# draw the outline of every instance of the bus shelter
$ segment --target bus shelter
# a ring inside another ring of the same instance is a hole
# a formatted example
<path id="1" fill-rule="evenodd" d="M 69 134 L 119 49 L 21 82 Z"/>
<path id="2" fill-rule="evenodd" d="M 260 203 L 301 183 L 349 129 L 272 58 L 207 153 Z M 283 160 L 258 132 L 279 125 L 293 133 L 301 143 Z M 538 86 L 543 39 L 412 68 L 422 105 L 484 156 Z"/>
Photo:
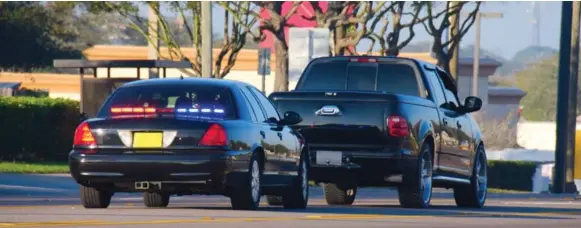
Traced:
<path id="1" fill-rule="evenodd" d="M 78 68 L 80 75 L 80 114 L 86 117 L 94 117 L 101 106 L 111 93 L 120 86 L 128 82 L 142 79 L 141 74 L 141 69 L 146 68 L 150 70 L 155 68 L 159 73 L 159 77 L 166 77 L 167 68 L 174 69 L 185 69 L 192 68 L 191 62 L 185 61 L 153 60 L 71 60 L 64 59 L 52 61 L 55 68 Z M 111 77 L 111 68 L 136 68 L 136 74 L 122 77 Z M 97 69 L 106 68 L 106 77 L 97 77 Z M 92 77 L 86 74 L 88 68 L 92 71 Z"/>

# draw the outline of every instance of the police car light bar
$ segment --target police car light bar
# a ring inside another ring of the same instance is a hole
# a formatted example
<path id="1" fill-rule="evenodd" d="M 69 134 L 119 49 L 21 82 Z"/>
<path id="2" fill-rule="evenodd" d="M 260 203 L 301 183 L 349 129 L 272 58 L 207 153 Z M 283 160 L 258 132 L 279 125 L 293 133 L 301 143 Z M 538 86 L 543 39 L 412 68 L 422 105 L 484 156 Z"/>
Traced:
<path id="1" fill-rule="evenodd" d="M 112 107 L 109 111 L 113 114 L 148 114 L 163 113 L 174 112 L 173 108 L 161 108 L 145 107 L 147 108 L 141 107 Z"/>

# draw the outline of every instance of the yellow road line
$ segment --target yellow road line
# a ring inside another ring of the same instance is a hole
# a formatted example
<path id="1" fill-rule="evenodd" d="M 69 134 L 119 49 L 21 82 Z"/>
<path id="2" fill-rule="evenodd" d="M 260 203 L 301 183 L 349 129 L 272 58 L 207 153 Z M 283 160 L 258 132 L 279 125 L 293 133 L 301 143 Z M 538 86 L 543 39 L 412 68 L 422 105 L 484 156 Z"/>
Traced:
<path id="1" fill-rule="evenodd" d="M 432 216 L 401 216 L 379 215 L 342 215 L 320 216 L 313 215 L 315 216 L 291 217 L 267 217 L 245 218 L 216 218 L 204 217 L 199 219 L 183 220 L 161 220 L 139 221 L 70 221 L 60 221 L 38 222 L 10 223 L 0 223 L 0 227 L 39 227 L 72 226 L 90 226 L 113 225 L 142 225 L 165 224 L 194 223 L 209 223 L 232 222 L 253 222 L 268 221 L 303 220 L 326 220 L 349 219 L 355 220 L 370 219 L 404 218 L 426 218 Z"/>
<path id="2" fill-rule="evenodd" d="M 392 215 L 370 214 L 348 214 L 326 215 L 293 216 L 265 217 L 258 217 L 226 218 L 204 217 L 198 219 L 176 220 L 160 220 L 138 221 L 109 221 L 93 220 L 71 221 L 56 221 L 32 222 L 0 223 L 0 227 L 36 227 L 91 226 L 131 225 L 175 224 L 196 223 L 214 223 L 237 222 L 252 222 L 302 220 L 359 220 L 382 219 L 417 219 L 456 216 L 497 216 L 501 217 L 506 216 L 529 216 L 533 217 L 550 216 L 566 216 L 565 214 L 551 213 L 502 213 L 490 212 L 484 211 L 482 212 L 453 212 L 452 214 L 440 215 Z"/>
<path id="3" fill-rule="evenodd" d="M 0 207 L 0 211 L 2 209 L 37 209 L 53 207 L 83 207 L 80 205 L 21 205 L 23 206 L 17 205 L 6 205 L 8 206 L 1 205 Z"/>

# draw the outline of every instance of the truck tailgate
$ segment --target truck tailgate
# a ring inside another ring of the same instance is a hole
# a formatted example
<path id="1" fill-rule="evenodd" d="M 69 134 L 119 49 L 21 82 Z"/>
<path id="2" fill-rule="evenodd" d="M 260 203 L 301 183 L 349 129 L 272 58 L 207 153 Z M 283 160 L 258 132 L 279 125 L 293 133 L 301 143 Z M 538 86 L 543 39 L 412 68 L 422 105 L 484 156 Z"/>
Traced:
<path id="1" fill-rule="evenodd" d="M 270 97 L 281 114 L 287 111 L 294 111 L 300 114 L 303 119 L 302 122 L 294 126 L 305 138 L 310 146 L 329 148 L 354 149 L 358 149 L 381 150 L 385 145 L 387 136 L 385 133 L 386 112 L 389 112 L 389 104 L 394 96 L 380 92 L 302 92 L 276 93 L 272 93 Z"/>

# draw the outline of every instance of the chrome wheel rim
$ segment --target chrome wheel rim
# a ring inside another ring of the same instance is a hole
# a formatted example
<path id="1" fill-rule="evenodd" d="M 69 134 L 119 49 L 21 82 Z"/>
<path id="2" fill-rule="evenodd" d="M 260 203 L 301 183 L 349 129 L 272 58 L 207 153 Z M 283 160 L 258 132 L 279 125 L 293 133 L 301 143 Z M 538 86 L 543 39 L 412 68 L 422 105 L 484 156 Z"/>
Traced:
<path id="1" fill-rule="evenodd" d="M 422 199 L 425 204 L 429 203 L 430 199 L 431 199 L 432 189 L 432 164 L 431 160 L 425 158 L 429 158 L 429 153 L 427 152 L 426 151 L 424 156 L 421 160 L 421 175 L 420 182 Z"/>
<path id="2" fill-rule="evenodd" d="M 307 199 L 308 195 L 308 179 L 306 162 L 304 160 L 301 165 L 302 172 L 301 175 L 301 183 L 303 199 Z"/>
<path id="3" fill-rule="evenodd" d="M 252 198 L 254 202 L 257 202 L 260 196 L 260 172 L 259 167 L 257 161 L 253 161 L 252 165 L 251 176 L 251 190 Z"/>
<path id="4" fill-rule="evenodd" d="M 482 161 L 483 157 L 482 153 L 481 152 L 476 161 L 475 179 L 476 177 L 476 191 L 479 202 L 483 203 L 481 202 L 486 198 L 487 190 L 487 168 L 486 163 Z"/>

